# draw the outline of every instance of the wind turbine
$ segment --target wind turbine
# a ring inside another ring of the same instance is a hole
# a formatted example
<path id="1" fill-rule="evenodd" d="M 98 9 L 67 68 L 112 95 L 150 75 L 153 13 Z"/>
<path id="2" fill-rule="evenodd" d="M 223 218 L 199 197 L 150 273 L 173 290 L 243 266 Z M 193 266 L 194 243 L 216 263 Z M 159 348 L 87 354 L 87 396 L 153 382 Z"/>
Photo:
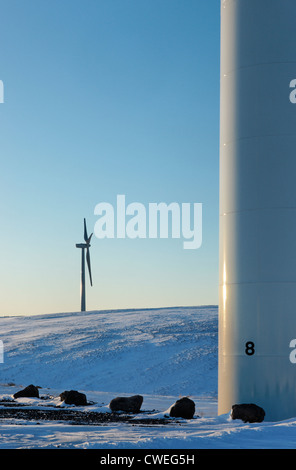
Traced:
<path id="1" fill-rule="evenodd" d="M 88 237 L 86 225 L 86 220 L 84 217 L 84 237 L 85 243 L 76 244 L 76 247 L 81 249 L 81 304 L 81 311 L 85 311 L 85 303 L 86 305 L 85 298 L 86 300 L 85 291 L 85 249 L 86 251 L 86 258 L 89 274 L 91 287 L 92 285 L 91 267 L 90 260 L 90 252 L 89 254 L 90 241 L 93 234 L 92 234 Z"/>

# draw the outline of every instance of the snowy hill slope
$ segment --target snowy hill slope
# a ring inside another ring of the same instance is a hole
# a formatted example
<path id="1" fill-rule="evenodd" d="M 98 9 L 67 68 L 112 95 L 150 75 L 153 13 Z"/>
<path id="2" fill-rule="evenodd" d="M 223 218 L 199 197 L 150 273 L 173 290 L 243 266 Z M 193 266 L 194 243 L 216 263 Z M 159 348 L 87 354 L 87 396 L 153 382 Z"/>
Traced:
<path id="1" fill-rule="evenodd" d="M 32 448 L 123 449 L 251 449 L 296 448 L 296 418 L 274 423 L 270 422 L 246 424 L 239 420 L 232 420 L 228 414 L 217 417 L 217 387 L 218 309 L 214 306 L 202 307 L 183 307 L 155 309 L 102 311 L 42 315 L 27 317 L 0 317 L 0 338 L 4 346 L 4 362 L 0 364 L 0 414 L 7 408 L 49 410 L 73 406 L 63 404 L 58 395 L 63 391 L 73 389 L 86 393 L 90 406 L 74 408 L 81 411 L 109 412 L 108 403 L 115 396 L 127 394 L 142 394 L 144 399 L 139 417 L 161 418 L 180 395 L 189 395 L 196 403 L 196 416 L 191 420 L 171 419 L 168 425 L 144 425 L 111 422 L 103 425 L 72 425 L 68 422 L 0 417 L 0 449 Z M 32 383 L 39 386 L 41 399 L 19 398 L 12 402 L 13 393 Z"/>
<path id="2" fill-rule="evenodd" d="M 133 393 L 149 393 L 167 395 L 217 395 L 217 307 L 200 307 L 144 310 L 101 311 L 57 314 L 26 317 L 10 317 L 0 318 L 0 337 L 4 345 L 4 363 L 0 365 L 0 382 L 33 383 L 44 387 L 65 388 Z"/>

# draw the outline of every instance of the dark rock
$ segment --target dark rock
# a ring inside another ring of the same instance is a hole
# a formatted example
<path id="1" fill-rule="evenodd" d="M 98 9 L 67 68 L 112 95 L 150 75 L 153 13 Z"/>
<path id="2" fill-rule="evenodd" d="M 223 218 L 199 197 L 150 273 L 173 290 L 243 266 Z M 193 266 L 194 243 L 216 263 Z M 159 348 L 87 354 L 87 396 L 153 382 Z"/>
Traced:
<path id="1" fill-rule="evenodd" d="M 260 422 L 264 421 L 265 413 L 264 409 L 254 404 L 236 404 L 232 406 L 231 415 L 232 419 L 240 419 L 244 422 L 254 423 L 255 422 Z"/>
<path id="2" fill-rule="evenodd" d="M 176 401 L 174 405 L 170 408 L 170 413 L 169 413 L 171 417 L 178 417 L 188 419 L 192 419 L 194 415 L 195 411 L 195 404 L 192 400 L 187 397 L 182 397 L 182 398 Z"/>
<path id="3" fill-rule="evenodd" d="M 140 395 L 134 395 L 136 396 L 126 397 L 117 397 L 111 400 L 109 404 L 111 411 L 121 411 L 135 413 L 139 413 L 141 406 L 143 402 L 143 397 Z"/>
<path id="4" fill-rule="evenodd" d="M 67 404 L 73 404 L 77 406 L 82 406 L 87 405 L 87 402 L 86 395 L 80 392 L 73 390 L 69 390 L 71 391 L 66 391 L 62 392 L 59 396 L 61 400 L 62 401 L 63 401 Z"/>
<path id="5" fill-rule="evenodd" d="M 17 392 L 13 395 L 14 398 L 27 397 L 34 397 L 39 398 L 39 390 L 37 390 L 41 387 L 34 386 L 32 384 Z"/>

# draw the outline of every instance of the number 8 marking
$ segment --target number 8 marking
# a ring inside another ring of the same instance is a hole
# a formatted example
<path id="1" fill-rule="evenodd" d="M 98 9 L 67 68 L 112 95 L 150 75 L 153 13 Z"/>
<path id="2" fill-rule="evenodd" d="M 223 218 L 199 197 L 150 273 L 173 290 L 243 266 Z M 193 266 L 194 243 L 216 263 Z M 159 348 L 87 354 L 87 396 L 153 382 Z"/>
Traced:
<path id="1" fill-rule="evenodd" d="M 248 341 L 247 343 L 246 341 L 245 348 L 245 353 L 248 355 L 253 355 L 255 353 L 255 349 L 254 349 L 255 347 L 254 342 L 250 341 Z"/>

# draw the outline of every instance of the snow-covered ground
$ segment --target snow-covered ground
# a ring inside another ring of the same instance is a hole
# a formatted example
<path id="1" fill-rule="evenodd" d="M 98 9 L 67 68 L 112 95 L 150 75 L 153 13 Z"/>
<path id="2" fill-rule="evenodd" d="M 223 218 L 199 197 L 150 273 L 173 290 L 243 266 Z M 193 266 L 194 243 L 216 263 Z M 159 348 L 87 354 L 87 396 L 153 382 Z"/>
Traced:
<path id="1" fill-rule="evenodd" d="M 268 422 L 245 424 L 241 421 L 231 419 L 229 414 L 217 416 L 218 330 L 218 310 L 216 306 L 102 311 L 7 317 L 0 317 L 0 335 L 4 348 L 4 362 L 0 364 L 0 399 L 11 400 L 13 393 L 30 384 L 40 386 L 39 395 L 48 399 L 17 399 L 19 403 L 38 408 L 56 406 L 70 407 L 60 401 L 59 395 L 62 391 L 74 389 L 84 393 L 92 404 L 86 407 L 74 407 L 80 410 L 109 412 L 108 404 L 113 397 L 140 394 L 144 399 L 139 418 L 163 417 L 170 406 L 181 396 L 189 396 L 196 404 L 196 417 L 191 420 L 170 419 L 169 424 L 149 425 L 117 422 L 100 425 L 72 425 L 66 422 L 35 420 L 0 419 L 0 449 L 33 448 L 120 449 L 287 449 L 296 447 L 296 418 L 274 423 Z"/>

